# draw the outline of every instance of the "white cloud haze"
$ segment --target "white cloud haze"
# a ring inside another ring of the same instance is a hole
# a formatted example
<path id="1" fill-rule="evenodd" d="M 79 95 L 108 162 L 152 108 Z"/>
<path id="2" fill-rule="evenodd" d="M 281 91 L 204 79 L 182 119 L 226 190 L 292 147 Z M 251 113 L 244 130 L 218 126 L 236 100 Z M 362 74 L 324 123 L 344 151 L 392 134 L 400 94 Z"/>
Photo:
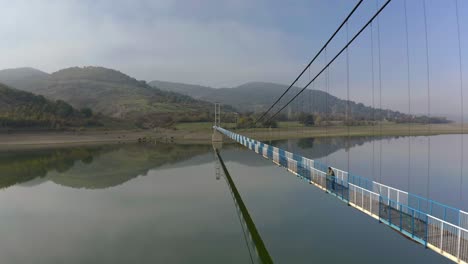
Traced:
<path id="1" fill-rule="evenodd" d="M 26 0 L 13 1 L 0 0 L 2 22 L 0 26 L 0 69 L 28 66 L 49 72 L 72 66 L 96 65 L 117 69 L 138 79 L 175 81 L 221 87 L 235 86 L 250 81 L 265 81 L 289 84 L 329 36 L 354 5 L 353 1 L 339 0 L 321 1 L 317 0 L 269 1 L 230 0 L 226 1 L 204 0 L 113 1 L 107 0 L 90 1 Z M 431 64 L 432 112 L 437 113 L 460 115 L 460 89 L 454 6 L 444 1 L 428 0 L 428 15 Z M 406 63 L 402 1 L 393 1 L 380 17 L 382 62 L 383 106 L 403 111 L 407 109 Z M 427 106 L 425 64 L 421 3 L 417 1 L 408 1 L 412 97 L 413 113 L 425 113 Z M 351 99 L 371 105 L 370 33 L 366 32 L 350 50 L 350 67 Z M 331 70 L 332 93 L 346 99 L 344 58 L 340 58 Z M 375 1 L 366 1 L 349 23 L 351 37 L 375 10 Z M 462 47 L 468 47 L 468 3 L 460 2 L 460 16 Z M 345 36 L 344 32 L 328 50 L 329 59 L 344 43 Z M 465 86 L 468 82 L 468 49 L 462 48 Z M 315 88 L 324 89 L 323 80 L 319 80 Z M 308 76 L 299 83 L 306 83 Z M 377 29 L 374 23 L 374 38 Z M 465 104 L 468 111 L 468 99 Z"/>

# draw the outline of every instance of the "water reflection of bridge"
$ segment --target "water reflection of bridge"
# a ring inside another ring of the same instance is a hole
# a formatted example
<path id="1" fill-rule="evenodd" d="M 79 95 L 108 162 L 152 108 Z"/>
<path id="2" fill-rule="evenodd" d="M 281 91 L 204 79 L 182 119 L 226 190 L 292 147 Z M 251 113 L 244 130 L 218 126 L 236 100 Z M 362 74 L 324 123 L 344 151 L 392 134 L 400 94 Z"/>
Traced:
<path id="1" fill-rule="evenodd" d="M 230 175 L 217 149 L 215 147 L 216 167 L 216 178 L 219 179 L 222 177 L 225 179 L 229 188 L 233 199 L 242 229 L 247 248 L 249 252 L 250 258 L 252 263 L 273 263 L 270 255 L 264 244 L 262 239 L 242 199 L 233 180 Z"/>
<path id="2" fill-rule="evenodd" d="M 326 175 L 328 166 L 319 162 L 249 138 L 232 132 L 216 126 L 216 130 L 244 146 L 281 166 L 285 167 L 289 171 L 313 185 L 338 198 L 353 207 L 369 215 L 411 239 L 458 263 L 468 263 L 468 213 L 463 211 L 420 196 L 391 187 L 344 171 L 337 168 L 331 167 L 336 176 Z"/>

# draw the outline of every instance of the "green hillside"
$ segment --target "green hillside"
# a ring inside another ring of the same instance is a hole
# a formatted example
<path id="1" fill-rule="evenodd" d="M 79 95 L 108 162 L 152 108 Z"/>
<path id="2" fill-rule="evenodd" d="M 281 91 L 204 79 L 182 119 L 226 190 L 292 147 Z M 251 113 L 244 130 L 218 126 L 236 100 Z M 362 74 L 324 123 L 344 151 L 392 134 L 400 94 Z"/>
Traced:
<path id="1" fill-rule="evenodd" d="M 151 87 L 144 81 L 139 81 L 125 74 L 118 71 L 101 67 L 73 67 L 57 71 L 45 77 L 42 75 L 37 78 L 37 86 L 32 88 L 35 77 L 29 74 L 22 79 L 21 74 L 25 70 L 9 70 L 9 75 L 0 70 L 0 82 L 2 77 L 16 75 L 14 83 L 18 89 L 28 90 L 54 100 L 62 100 L 77 108 L 90 108 L 95 112 L 111 117 L 126 120 L 130 120 L 140 127 L 148 128 L 158 126 L 164 126 L 177 121 L 206 121 L 211 120 L 212 104 L 207 102 L 195 99 L 189 96 L 170 91 L 164 91 Z"/>
<path id="2" fill-rule="evenodd" d="M 77 110 L 67 103 L 61 100 L 53 101 L 46 99 L 45 97 L 11 88 L 3 84 L 0 84 L 0 128 L 57 128 L 70 127 L 93 126 L 100 125 L 97 117 L 93 115 L 92 111 L 88 109 Z"/>

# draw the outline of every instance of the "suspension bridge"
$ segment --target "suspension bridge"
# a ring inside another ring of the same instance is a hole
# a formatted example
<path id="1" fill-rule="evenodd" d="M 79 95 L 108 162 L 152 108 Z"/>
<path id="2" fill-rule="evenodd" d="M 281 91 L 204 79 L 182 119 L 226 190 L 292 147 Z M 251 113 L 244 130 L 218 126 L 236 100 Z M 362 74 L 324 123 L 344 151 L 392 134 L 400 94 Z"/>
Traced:
<path id="1" fill-rule="evenodd" d="M 213 128 L 213 142 L 223 142 L 224 138 L 236 142 L 287 170 L 307 183 L 331 195 L 427 248 L 436 252 L 458 263 L 468 263 L 468 212 L 419 195 L 384 184 L 375 180 L 355 175 L 344 169 L 303 156 L 234 132 L 222 126 L 221 119 L 221 104 L 215 103 L 215 120 Z M 367 22 L 357 31 L 353 37 L 349 38 L 348 21 L 364 2 L 360 0 L 318 52 L 283 93 L 261 114 L 246 128 L 254 131 L 260 127 L 271 129 L 271 123 L 285 110 L 291 111 L 292 104 L 303 104 L 296 108 L 299 112 L 304 113 L 307 95 L 303 92 L 321 76 L 325 75 L 325 88 L 326 94 L 322 115 L 326 121 L 325 134 L 328 132 L 333 110 L 329 103 L 330 67 L 341 55 L 345 54 L 346 70 L 346 108 L 343 114 L 343 123 L 347 126 L 349 138 L 352 116 L 350 94 L 350 83 L 349 48 L 363 32 L 369 31 L 371 39 L 370 50 L 371 55 L 372 105 L 369 114 L 376 137 L 375 128 L 380 128 L 380 136 L 382 136 L 382 123 L 388 113 L 382 109 L 382 88 L 380 48 L 380 27 L 377 18 L 393 0 L 388 0 L 376 6 L 376 10 Z M 459 8 L 458 0 L 454 0 L 458 51 L 458 59 L 460 99 L 460 124 L 461 162 L 460 178 L 464 177 L 463 157 L 464 153 L 463 141 L 464 127 L 462 48 L 460 37 Z M 408 136 L 411 136 L 411 125 L 417 117 L 412 113 L 411 98 L 411 76 L 408 24 L 407 0 L 400 1 L 405 20 L 406 70 L 408 101 L 407 121 L 408 125 Z M 423 119 L 426 123 L 429 136 L 431 131 L 431 90 L 426 0 L 422 0 L 426 63 L 421 65 L 427 77 L 427 112 Z M 344 27 L 346 31 L 346 44 L 328 61 L 327 49 Z M 251 241 L 258 239 L 260 247 L 255 250 L 268 257 L 267 262 L 272 262 L 248 213 L 243 222 L 252 229 Z M 235 198 L 237 207 L 241 211 L 247 211 L 232 180 L 229 176 L 227 181 Z M 316 74 L 311 76 L 311 70 L 320 56 L 325 56 L 324 66 L 316 70 Z M 299 91 L 292 89 L 304 76 L 309 71 L 309 77 L 304 86 Z M 427 153 L 428 163 L 427 172 L 429 177 L 431 170 L 431 142 L 428 136 L 428 149 Z M 375 87 L 379 87 L 379 108 L 375 106 Z M 311 101 L 309 95 L 309 111 L 305 111 L 311 114 L 310 105 L 320 103 L 315 100 Z M 411 144 L 408 142 L 408 156 L 411 157 Z M 380 162 L 382 159 L 382 148 L 380 148 Z M 412 166 L 410 157 L 407 166 Z M 373 34 L 377 28 L 377 37 Z M 348 170 L 349 168 L 349 151 L 348 153 Z M 216 149 L 216 155 L 220 157 Z"/>
<path id="2" fill-rule="evenodd" d="M 218 126 L 214 126 L 215 133 L 219 133 L 235 141 L 280 166 L 285 167 L 288 171 L 327 193 L 332 195 L 351 206 L 363 212 L 398 231 L 417 242 L 441 254 L 458 263 L 468 263 L 468 213 L 441 203 L 358 176 L 350 174 L 335 167 L 331 167 L 336 176 L 331 176 L 326 173 L 328 165 L 313 160 L 235 133 Z"/>

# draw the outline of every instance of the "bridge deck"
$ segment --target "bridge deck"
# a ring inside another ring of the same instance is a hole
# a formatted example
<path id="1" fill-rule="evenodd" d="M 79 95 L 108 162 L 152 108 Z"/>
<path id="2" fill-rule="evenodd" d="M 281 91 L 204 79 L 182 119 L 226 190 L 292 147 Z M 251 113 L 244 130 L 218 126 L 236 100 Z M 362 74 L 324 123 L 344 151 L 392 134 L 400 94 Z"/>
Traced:
<path id="1" fill-rule="evenodd" d="M 335 173 L 333 177 L 325 173 L 327 166 L 318 162 L 246 137 L 215 126 L 214 129 L 279 165 L 284 167 L 299 177 L 327 192 L 337 197 L 348 204 L 388 225 L 408 237 L 441 254 L 458 263 L 468 263 L 468 213 L 462 211 L 431 200 L 426 199 L 361 177 L 352 175 L 347 172 L 332 167 Z M 433 208 L 441 209 L 443 216 L 435 215 Z M 449 219 L 446 215 L 455 215 Z M 414 208 L 413 204 L 417 204 L 417 208 Z"/>

